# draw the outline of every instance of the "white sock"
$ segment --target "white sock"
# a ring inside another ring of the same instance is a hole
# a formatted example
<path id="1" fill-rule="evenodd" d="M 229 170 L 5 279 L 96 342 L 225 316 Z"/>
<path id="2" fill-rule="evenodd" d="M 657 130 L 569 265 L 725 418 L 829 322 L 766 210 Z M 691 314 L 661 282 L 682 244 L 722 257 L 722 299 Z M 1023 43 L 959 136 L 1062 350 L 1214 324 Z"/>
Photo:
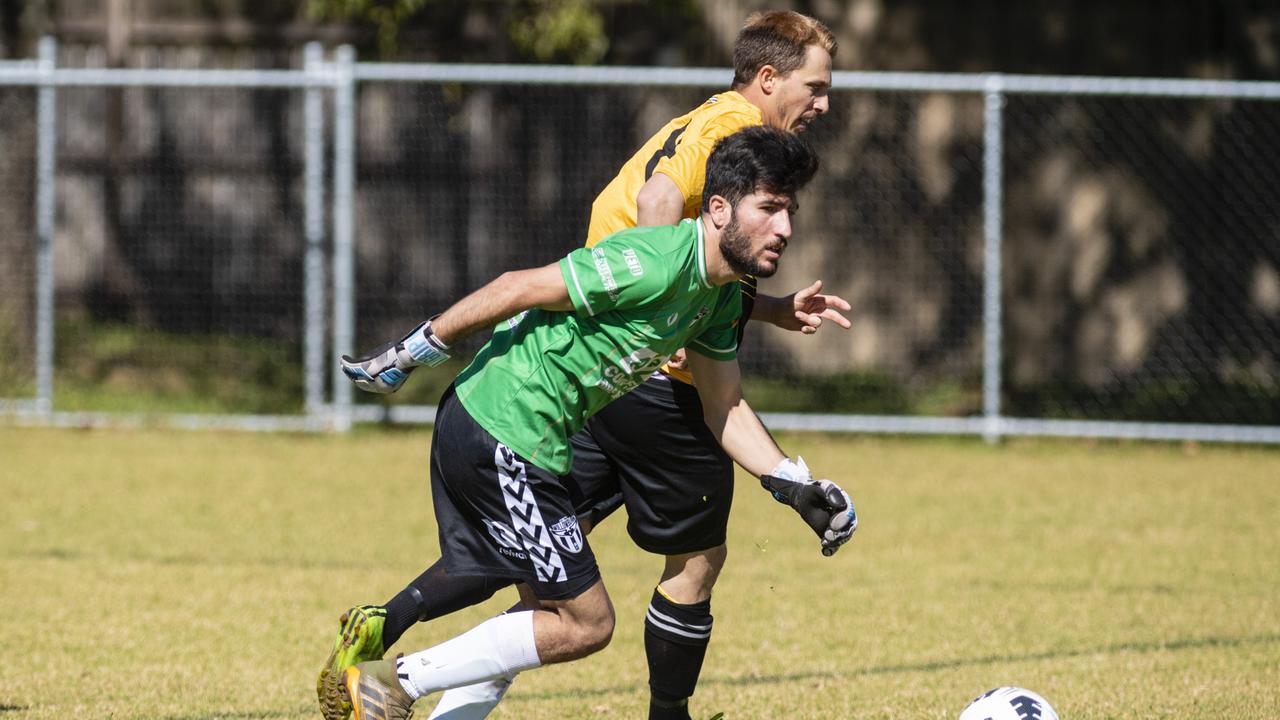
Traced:
<path id="1" fill-rule="evenodd" d="M 533 629 L 533 610 L 501 615 L 488 620 L 464 634 L 417 653 L 400 658 L 396 664 L 401 684 L 409 695 L 415 699 L 442 690 L 503 678 L 541 665 L 537 652 Z"/>
<path id="2" fill-rule="evenodd" d="M 449 689 L 443 695 L 429 716 L 427 720 L 484 720 L 501 701 L 514 679 L 515 675 L 486 682 Z"/>

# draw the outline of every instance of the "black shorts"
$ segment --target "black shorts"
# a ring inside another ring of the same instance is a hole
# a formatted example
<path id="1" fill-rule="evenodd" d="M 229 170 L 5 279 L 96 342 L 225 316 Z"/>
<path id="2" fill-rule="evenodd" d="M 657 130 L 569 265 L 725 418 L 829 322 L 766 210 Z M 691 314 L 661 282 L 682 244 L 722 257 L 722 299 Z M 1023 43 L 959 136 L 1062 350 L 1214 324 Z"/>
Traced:
<path id="1" fill-rule="evenodd" d="M 444 564 L 450 575 L 506 578 L 528 583 L 540 599 L 566 599 L 576 597 L 601 578 L 592 550 L 581 531 L 564 479 L 525 460 L 479 426 L 457 399 L 452 385 L 440 400 L 434 428 L 430 462 L 432 493 Z"/>
<path id="2" fill-rule="evenodd" d="M 724 544 L 733 493 L 733 464 L 705 424 L 700 399 L 694 387 L 659 374 L 613 402 L 588 421 L 586 428 L 572 438 L 574 459 L 569 486 L 580 519 L 595 525 L 625 503 L 629 517 L 627 529 L 636 544 L 646 551 L 666 555 L 684 554 L 712 548 Z"/>

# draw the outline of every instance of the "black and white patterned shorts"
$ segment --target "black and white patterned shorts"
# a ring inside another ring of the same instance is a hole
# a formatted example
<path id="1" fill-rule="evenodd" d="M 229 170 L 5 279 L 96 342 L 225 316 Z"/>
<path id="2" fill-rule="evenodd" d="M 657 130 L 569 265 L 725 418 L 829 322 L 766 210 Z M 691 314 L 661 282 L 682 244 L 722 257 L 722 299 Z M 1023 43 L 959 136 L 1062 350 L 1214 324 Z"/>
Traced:
<path id="1" fill-rule="evenodd" d="M 436 418 L 431 451 L 431 484 L 441 549 L 448 573 L 460 576 L 481 575 L 527 582 L 539 598 L 552 600 L 575 598 L 601 578 L 594 555 L 579 527 L 573 504 L 560 476 L 532 464 L 493 437 L 472 418 L 450 387 L 441 399 Z"/>

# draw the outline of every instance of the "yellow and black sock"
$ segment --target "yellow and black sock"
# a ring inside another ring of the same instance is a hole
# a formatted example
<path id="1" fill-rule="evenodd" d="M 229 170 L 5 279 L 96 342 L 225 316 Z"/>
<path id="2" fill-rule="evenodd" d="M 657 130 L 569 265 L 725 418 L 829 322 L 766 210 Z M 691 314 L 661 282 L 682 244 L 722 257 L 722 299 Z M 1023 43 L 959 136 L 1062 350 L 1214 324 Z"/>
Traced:
<path id="1" fill-rule="evenodd" d="M 684 605 L 674 602 L 659 589 L 655 589 L 645 620 L 645 645 L 650 673 L 651 698 L 649 720 L 689 720 L 688 700 L 696 687 L 711 635 L 713 620 L 710 610 L 710 600 Z"/>

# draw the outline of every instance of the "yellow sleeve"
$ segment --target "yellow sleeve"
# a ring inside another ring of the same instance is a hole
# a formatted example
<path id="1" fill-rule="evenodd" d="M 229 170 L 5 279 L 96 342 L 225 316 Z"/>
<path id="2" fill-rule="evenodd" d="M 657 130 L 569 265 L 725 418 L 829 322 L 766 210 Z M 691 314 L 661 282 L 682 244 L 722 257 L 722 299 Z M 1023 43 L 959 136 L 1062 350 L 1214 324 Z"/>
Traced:
<path id="1" fill-rule="evenodd" d="M 686 206 L 695 205 L 694 199 L 700 202 L 705 182 L 705 170 L 706 162 L 716 143 L 721 139 L 743 128 L 759 124 L 759 119 L 745 113 L 732 112 L 720 114 L 704 121 L 693 120 L 679 139 L 674 154 L 660 159 L 654 169 L 654 173 L 662 173 L 673 181 L 686 198 Z"/>

